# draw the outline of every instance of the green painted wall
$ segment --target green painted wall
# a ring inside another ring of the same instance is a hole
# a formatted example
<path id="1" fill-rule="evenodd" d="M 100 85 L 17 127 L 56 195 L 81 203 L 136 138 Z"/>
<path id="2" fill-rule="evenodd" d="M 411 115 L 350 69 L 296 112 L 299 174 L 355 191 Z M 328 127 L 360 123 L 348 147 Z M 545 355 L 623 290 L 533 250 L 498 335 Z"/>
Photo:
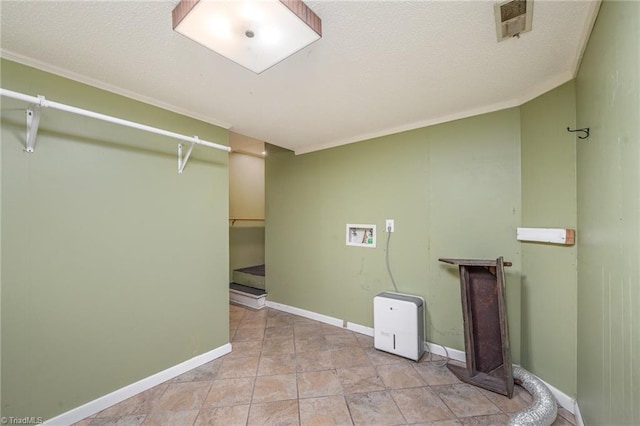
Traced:
<path id="1" fill-rule="evenodd" d="M 230 260 L 229 269 L 229 282 L 232 282 L 232 274 L 233 270 L 250 266 L 261 265 L 265 263 L 265 229 L 264 222 L 259 221 L 242 222 L 238 221 L 229 228 L 229 256 Z"/>
<path id="2" fill-rule="evenodd" d="M 2 246 L 1 242 L 2 228 L 2 185 L 0 181 L 0 419 L 3 415 L 2 392 L 2 385 L 1 387 L 2 379 L 2 320 L 1 322 L 2 316 Z M 0 146 L 0 179 L 2 176 L 2 150 Z M 0 76 L 2 75 L 3 61 L 0 61 Z"/>
<path id="3" fill-rule="evenodd" d="M 2 219 L 2 415 L 51 417 L 224 344 L 228 343 L 228 154 L 199 147 L 182 175 L 177 175 L 176 141 L 62 112 L 44 110 L 35 153 L 24 154 L 25 120 L 24 103 L 2 99 Z M 225 130 L 154 107 L 14 63 L 2 61 L 1 87 L 29 94 L 43 94 L 49 99 L 225 144 L 228 136 Z"/>
<path id="4" fill-rule="evenodd" d="M 265 203 L 265 165 L 264 158 L 240 153 L 231 153 L 229 157 L 229 172 L 230 218 L 243 218 L 264 219 Z M 249 221 L 238 220 L 230 222 L 229 235 L 229 280 L 232 281 L 232 271 L 239 268 L 265 264 L 265 233 L 263 220 Z"/>
<path id="5" fill-rule="evenodd" d="M 381 291 L 393 290 L 384 265 L 386 234 L 380 231 L 376 250 L 345 246 L 345 223 L 373 223 L 382 231 L 386 217 L 396 219 L 396 232 L 392 234 L 390 254 L 392 268 L 400 291 L 421 295 L 427 300 L 427 340 L 464 350 L 458 271 L 437 261 L 439 257 L 494 258 L 501 255 L 515 264 L 507 270 L 507 297 L 513 360 L 569 395 L 576 394 L 577 246 L 558 246 L 517 242 L 514 235 L 517 226 L 576 228 L 576 137 L 566 132 L 566 127 L 575 125 L 575 87 L 571 82 L 517 108 L 300 156 L 271 146 L 267 160 L 267 227 L 266 232 L 267 288 L 271 300 L 365 325 L 372 326 L 372 298 Z"/>
<path id="6" fill-rule="evenodd" d="M 376 294 L 394 289 L 385 269 L 385 247 L 387 234 L 383 232 L 385 219 L 395 219 L 395 229 L 390 242 L 390 263 L 400 291 L 424 296 L 427 303 L 427 339 L 457 349 L 464 349 L 458 270 L 438 261 L 440 257 L 495 258 L 501 255 L 515 264 L 507 272 L 509 315 L 514 359 L 519 361 L 519 332 L 520 254 L 514 231 L 520 220 L 520 116 L 517 108 L 299 156 L 285 150 L 270 147 L 266 162 L 266 246 L 267 288 L 270 300 L 372 327 L 372 301 Z M 376 249 L 345 246 L 345 227 L 347 223 L 377 224 L 378 232 Z"/>
<path id="7" fill-rule="evenodd" d="M 575 396 L 576 388 L 577 292 L 577 246 L 568 246 L 521 242 L 522 266 L 522 365 L 546 381 L 553 384 L 569 395 Z M 521 106 L 522 154 L 522 227 L 563 228 L 576 229 L 576 143 L 582 143 L 575 135 L 566 131 L 567 126 L 575 127 L 575 85 L 572 81 Z"/>
<path id="8" fill-rule="evenodd" d="M 628 425 L 640 423 L 640 224 L 640 46 L 640 3 L 636 1 L 603 1 L 585 53 L 576 82 L 577 96 L 577 125 L 591 128 L 591 138 L 578 142 L 577 156 L 578 196 L 578 302 L 577 391 L 578 401 L 585 423 L 591 425 Z"/>

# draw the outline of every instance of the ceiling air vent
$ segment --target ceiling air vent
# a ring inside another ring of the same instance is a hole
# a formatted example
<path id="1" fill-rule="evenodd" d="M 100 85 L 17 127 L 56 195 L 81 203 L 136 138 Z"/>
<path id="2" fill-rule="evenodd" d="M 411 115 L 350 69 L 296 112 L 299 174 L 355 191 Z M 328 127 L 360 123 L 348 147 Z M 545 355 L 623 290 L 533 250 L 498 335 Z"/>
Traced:
<path id="1" fill-rule="evenodd" d="M 497 34 L 497 38 L 499 42 L 512 37 L 519 37 L 520 34 L 530 31 L 532 26 L 533 8 L 533 4 L 532 0 L 512 0 L 504 2 L 496 3 L 494 6 Z"/>

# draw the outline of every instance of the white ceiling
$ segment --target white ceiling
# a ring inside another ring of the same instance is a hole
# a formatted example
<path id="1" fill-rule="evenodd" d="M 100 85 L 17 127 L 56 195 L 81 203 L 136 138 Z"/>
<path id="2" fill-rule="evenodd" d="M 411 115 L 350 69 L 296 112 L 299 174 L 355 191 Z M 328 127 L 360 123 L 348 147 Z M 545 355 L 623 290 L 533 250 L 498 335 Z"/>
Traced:
<path id="1" fill-rule="evenodd" d="M 497 43 L 492 1 L 305 1 L 322 20 L 323 38 L 259 75 L 251 72 L 172 31 L 171 12 L 178 1 L 0 1 L 1 56 L 210 122 L 248 136 L 303 153 L 519 105 L 573 78 L 599 6 L 599 0 L 534 0 L 533 30 L 516 38 Z"/>

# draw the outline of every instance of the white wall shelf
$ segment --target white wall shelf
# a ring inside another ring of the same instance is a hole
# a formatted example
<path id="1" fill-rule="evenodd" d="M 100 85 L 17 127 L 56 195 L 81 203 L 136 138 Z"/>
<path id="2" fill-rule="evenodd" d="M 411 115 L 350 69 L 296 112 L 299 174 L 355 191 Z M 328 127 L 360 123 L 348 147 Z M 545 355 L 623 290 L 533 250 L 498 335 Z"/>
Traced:
<path id="1" fill-rule="evenodd" d="M 575 244 L 575 230 L 566 228 L 519 228 L 517 230 L 517 241 L 549 243 L 565 245 L 571 245 Z"/>

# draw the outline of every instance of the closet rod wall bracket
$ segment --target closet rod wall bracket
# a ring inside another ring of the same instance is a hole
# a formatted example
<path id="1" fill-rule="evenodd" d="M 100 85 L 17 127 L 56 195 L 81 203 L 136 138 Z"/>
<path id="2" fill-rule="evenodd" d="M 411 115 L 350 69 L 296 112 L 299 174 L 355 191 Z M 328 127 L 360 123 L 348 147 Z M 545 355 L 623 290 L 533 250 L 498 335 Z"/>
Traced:
<path id="1" fill-rule="evenodd" d="M 178 174 L 183 174 L 184 169 L 189 159 L 196 142 L 195 142 L 190 145 L 190 146 L 186 154 L 183 159 L 183 147 L 182 143 L 178 143 Z M 199 140 L 197 136 L 193 136 L 193 137 L 196 141 Z"/>
<path id="2" fill-rule="evenodd" d="M 41 113 L 41 107 L 46 107 L 46 100 L 41 96 L 37 96 L 40 101 L 38 104 L 29 104 L 25 112 L 26 114 L 26 147 L 25 152 L 29 153 L 33 153 L 35 148 L 36 139 L 40 121 Z"/>

